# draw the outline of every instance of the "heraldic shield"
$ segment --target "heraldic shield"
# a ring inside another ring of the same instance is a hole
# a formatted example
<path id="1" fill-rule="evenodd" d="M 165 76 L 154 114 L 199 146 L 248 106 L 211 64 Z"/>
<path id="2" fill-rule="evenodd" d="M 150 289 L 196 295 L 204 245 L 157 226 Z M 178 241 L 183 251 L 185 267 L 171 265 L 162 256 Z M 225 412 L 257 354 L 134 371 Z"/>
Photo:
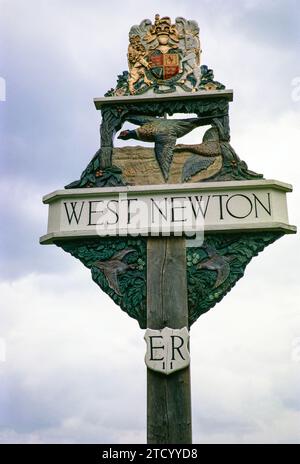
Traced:
<path id="1" fill-rule="evenodd" d="M 170 49 L 168 53 L 163 54 L 160 50 L 156 50 L 151 53 L 149 57 L 150 61 L 150 66 L 151 72 L 155 77 L 156 79 L 163 80 L 167 80 L 175 76 L 179 73 L 180 67 L 180 56 L 177 50 Z"/>
<path id="2" fill-rule="evenodd" d="M 144 338 L 147 345 L 147 349 L 145 357 L 145 362 L 148 368 L 167 375 L 171 374 L 188 366 L 190 362 L 189 345 L 189 333 L 186 327 L 179 329 L 173 329 L 166 327 L 163 330 L 157 330 L 147 329 Z"/>

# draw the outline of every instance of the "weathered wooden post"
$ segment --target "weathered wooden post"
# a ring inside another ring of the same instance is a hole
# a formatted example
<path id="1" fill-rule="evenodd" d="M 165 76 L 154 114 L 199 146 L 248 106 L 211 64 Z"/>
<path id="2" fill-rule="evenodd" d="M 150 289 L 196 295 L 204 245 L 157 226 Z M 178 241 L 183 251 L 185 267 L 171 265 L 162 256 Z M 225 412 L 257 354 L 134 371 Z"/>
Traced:
<path id="1" fill-rule="evenodd" d="M 292 190 L 291 186 L 278 181 L 264 179 L 262 175 L 249 170 L 245 162 L 239 158 L 230 144 L 229 105 L 233 98 L 233 92 L 214 79 L 213 71 L 200 63 L 201 50 L 198 23 L 179 17 L 173 24 L 170 18 L 156 15 L 154 22 L 145 20 L 130 29 L 128 52 L 129 71 L 119 75 L 116 88 L 107 92 L 105 96 L 94 100 L 96 108 L 101 111 L 101 146 L 78 180 L 44 197 L 44 203 L 49 204 L 48 233 L 40 239 L 42 244 L 53 243 L 70 253 L 91 270 L 93 280 L 125 311 L 145 329 L 147 377 L 147 429 L 148 443 L 192 443 L 190 376 L 189 328 L 199 317 L 223 298 L 243 275 L 246 267 L 253 257 L 284 234 L 297 232 L 288 222 L 286 194 Z M 113 138 L 126 122 L 138 125 L 136 130 L 123 130 L 117 137 L 122 140 L 134 139 L 154 143 L 154 149 L 137 146 L 115 148 Z M 208 126 L 202 140 L 192 145 L 176 144 L 178 139 L 203 124 Z M 175 113 L 188 114 L 187 118 L 170 119 Z"/>
<path id="2" fill-rule="evenodd" d="M 178 329 L 189 326 L 188 317 L 188 305 L 186 271 L 186 246 L 184 237 L 148 238 L 147 243 L 147 328 L 161 330 L 167 327 Z M 183 368 L 170 375 L 161 376 L 162 374 L 148 368 L 147 373 L 147 431 L 148 443 L 192 443 L 191 406 L 190 366 Z"/>

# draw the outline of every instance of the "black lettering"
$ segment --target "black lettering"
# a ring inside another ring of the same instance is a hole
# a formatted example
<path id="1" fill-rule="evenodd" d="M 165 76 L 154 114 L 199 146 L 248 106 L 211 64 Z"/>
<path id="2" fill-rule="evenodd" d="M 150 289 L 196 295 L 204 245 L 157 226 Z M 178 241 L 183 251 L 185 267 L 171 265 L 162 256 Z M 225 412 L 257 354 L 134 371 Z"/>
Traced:
<path id="1" fill-rule="evenodd" d="M 171 222 L 184 222 L 188 219 L 175 219 L 175 210 L 178 209 L 184 210 L 187 207 L 183 206 L 174 206 L 174 200 L 176 200 L 181 199 L 186 200 L 186 197 L 171 197 Z"/>
<path id="2" fill-rule="evenodd" d="M 66 202 L 64 202 L 64 204 L 68 220 L 70 226 L 71 222 L 72 224 L 73 217 L 74 217 L 77 224 L 79 223 L 81 216 L 83 208 L 85 201 L 81 202 L 81 207 L 78 216 L 77 215 L 76 210 L 77 202 L 70 202 L 71 208 L 71 215 L 70 213 Z"/>
<path id="3" fill-rule="evenodd" d="M 207 211 L 210 199 L 210 194 L 207 198 L 207 199 L 204 211 L 203 212 L 202 205 L 202 195 L 201 195 L 199 200 L 199 197 L 195 195 L 194 197 L 197 201 L 198 205 L 198 208 L 197 213 L 194 205 L 194 204 L 192 200 L 192 197 L 188 197 L 190 202 L 195 219 L 197 219 L 199 212 L 200 211 L 201 211 L 202 217 L 205 218 L 206 216 Z"/>
<path id="4" fill-rule="evenodd" d="M 254 201 L 255 213 L 255 217 L 258 218 L 257 203 L 259 203 L 267 213 L 271 216 L 271 205 L 270 198 L 270 194 L 269 192 L 267 193 L 268 199 L 268 207 L 267 207 L 262 203 L 256 195 L 256 194 L 253 193 Z"/>
<path id="5" fill-rule="evenodd" d="M 167 199 L 166 197 L 164 198 L 165 202 L 165 213 L 163 213 L 163 212 L 157 204 L 153 198 L 151 198 L 152 218 L 152 224 L 154 221 L 153 222 L 154 214 L 154 206 L 156 207 L 162 217 L 166 220 L 167 220 Z"/>
<path id="6" fill-rule="evenodd" d="M 93 203 L 103 203 L 103 200 L 98 200 L 100 201 L 89 201 L 89 220 L 88 224 L 89 226 L 92 225 L 97 225 L 96 223 L 92 223 L 91 221 L 92 217 L 92 214 L 99 213 L 99 211 L 98 210 L 94 210 L 92 209 Z"/>
<path id="7" fill-rule="evenodd" d="M 135 201 L 139 201 L 138 200 L 137 198 L 133 198 L 129 199 L 125 199 L 120 201 L 127 201 L 127 224 L 130 224 L 131 216 L 130 208 L 131 204 L 131 202 Z"/>
<path id="8" fill-rule="evenodd" d="M 184 343 L 184 339 L 181 337 L 177 335 L 171 335 L 172 343 L 172 361 L 176 360 L 175 359 L 175 350 L 177 350 L 182 359 L 185 360 L 185 359 L 180 350 Z M 181 344 L 179 346 L 175 347 L 175 341 L 174 343 L 175 338 L 177 338 L 181 340 Z"/>
<path id="9" fill-rule="evenodd" d="M 241 194 L 235 194 L 228 199 L 226 203 L 226 209 L 229 215 L 233 217 L 238 219 L 242 219 L 247 217 L 251 214 L 253 207 L 251 200 L 245 195 Z M 242 216 L 238 216 L 233 214 L 229 209 L 229 207 L 228 205 L 230 200 L 231 202 L 232 198 L 237 197 L 237 196 L 245 198 L 249 203 L 250 205 L 250 209 L 248 213 Z"/>
<path id="10" fill-rule="evenodd" d="M 223 197 L 228 197 L 229 195 L 222 194 L 220 195 L 213 195 L 213 197 L 219 197 L 219 201 L 220 215 L 220 220 L 223 220 L 224 219 L 223 214 Z"/>
<path id="11" fill-rule="evenodd" d="M 154 336 L 149 336 L 150 344 L 150 360 L 153 361 L 163 361 L 164 357 L 157 359 L 159 358 L 154 358 L 154 352 L 152 352 L 156 349 L 164 349 L 164 346 L 153 346 L 152 338 L 158 338 L 163 339 L 163 337 L 161 336 L 156 336 L 152 335 Z"/>
<path id="12" fill-rule="evenodd" d="M 114 214 L 115 214 L 116 218 L 115 222 L 107 222 L 107 225 L 113 225 L 118 223 L 119 219 L 119 215 L 116 210 L 111 209 L 110 206 L 111 203 L 116 203 L 118 206 L 118 200 L 111 200 L 109 201 L 108 201 L 107 205 L 107 209 Z"/>

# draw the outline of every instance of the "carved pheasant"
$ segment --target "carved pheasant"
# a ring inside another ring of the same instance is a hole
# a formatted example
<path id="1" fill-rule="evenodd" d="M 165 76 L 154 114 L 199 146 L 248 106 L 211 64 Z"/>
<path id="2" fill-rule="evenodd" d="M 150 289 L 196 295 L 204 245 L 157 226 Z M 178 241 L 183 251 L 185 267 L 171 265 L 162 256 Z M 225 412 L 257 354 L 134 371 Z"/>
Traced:
<path id="1" fill-rule="evenodd" d="M 118 281 L 118 275 L 125 272 L 129 269 L 134 269 L 135 265 L 126 263 L 122 261 L 125 256 L 130 253 L 136 251 L 133 249 L 125 249 L 115 254 L 111 259 L 104 261 L 96 261 L 93 265 L 99 268 L 104 274 L 107 280 L 109 287 L 113 289 L 117 295 L 122 296 L 119 286 Z"/>
<path id="2" fill-rule="evenodd" d="M 132 139 L 155 143 L 155 155 L 165 180 L 168 180 L 169 171 L 173 157 L 173 150 L 176 144 L 177 139 L 187 134 L 198 126 L 209 124 L 210 117 L 179 119 L 169 119 L 138 115 L 125 118 L 130 122 L 141 126 L 134 130 L 123 130 L 117 138 L 125 140 Z"/>
<path id="3" fill-rule="evenodd" d="M 216 288 L 226 281 L 229 276 L 230 272 L 230 262 L 236 258 L 235 256 L 223 256 L 218 253 L 215 248 L 209 245 L 204 245 L 203 247 L 209 257 L 200 262 L 197 266 L 198 269 L 205 269 L 215 271 L 217 272 L 217 278 L 213 288 Z"/>

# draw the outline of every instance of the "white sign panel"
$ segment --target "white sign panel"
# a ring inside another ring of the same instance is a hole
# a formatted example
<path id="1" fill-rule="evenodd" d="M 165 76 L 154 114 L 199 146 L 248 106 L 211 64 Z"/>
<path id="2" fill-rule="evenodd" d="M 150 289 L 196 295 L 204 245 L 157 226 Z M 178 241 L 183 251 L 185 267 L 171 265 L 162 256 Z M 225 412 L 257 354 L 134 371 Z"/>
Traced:
<path id="1" fill-rule="evenodd" d="M 168 375 L 172 373 L 188 366 L 190 362 L 190 356 L 188 347 L 189 345 L 189 333 L 186 327 L 179 329 L 172 329 L 167 327 L 161 330 L 157 330 L 147 329 L 144 338 L 147 345 L 147 349 L 145 357 L 145 362 L 148 368 Z"/>
<path id="2" fill-rule="evenodd" d="M 294 233 L 295 229 L 288 222 L 286 193 L 292 190 L 291 186 L 277 181 L 250 181 L 206 182 L 208 183 L 147 186 L 61 190 L 44 197 L 44 203 L 49 204 L 48 234 L 41 238 L 41 243 L 50 243 L 55 239 L 71 237 L 91 236 L 158 235 L 191 235 L 201 231 L 218 231 L 229 230 L 238 231 L 250 229 L 259 230 L 276 229 Z"/>

